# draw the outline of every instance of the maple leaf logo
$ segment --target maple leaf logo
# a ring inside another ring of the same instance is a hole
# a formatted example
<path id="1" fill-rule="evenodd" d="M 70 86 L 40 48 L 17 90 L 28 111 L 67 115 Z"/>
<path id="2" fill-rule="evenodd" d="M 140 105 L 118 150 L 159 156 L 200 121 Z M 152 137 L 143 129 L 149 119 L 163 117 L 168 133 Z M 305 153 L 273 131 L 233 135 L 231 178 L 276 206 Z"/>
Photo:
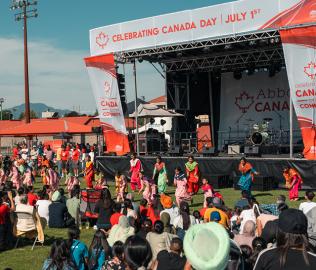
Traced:
<path id="1" fill-rule="evenodd" d="M 106 47 L 109 41 L 109 36 L 105 34 L 102 32 L 100 32 L 98 36 L 96 38 L 96 44 L 103 49 Z"/>
<path id="2" fill-rule="evenodd" d="M 104 84 L 104 89 L 106 96 L 110 96 L 111 88 L 111 86 L 109 82 L 107 81 L 105 81 Z"/>
<path id="3" fill-rule="evenodd" d="M 245 92 L 245 91 L 241 93 L 240 96 L 235 98 L 235 105 L 244 113 L 248 112 L 247 111 L 251 106 L 254 102 L 254 98 L 253 96 L 249 96 L 247 92 Z"/>
<path id="4" fill-rule="evenodd" d="M 304 66 L 304 72 L 307 76 L 313 80 L 316 78 L 316 64 L 314 62 L 310 62 L 305 68 Z"/>

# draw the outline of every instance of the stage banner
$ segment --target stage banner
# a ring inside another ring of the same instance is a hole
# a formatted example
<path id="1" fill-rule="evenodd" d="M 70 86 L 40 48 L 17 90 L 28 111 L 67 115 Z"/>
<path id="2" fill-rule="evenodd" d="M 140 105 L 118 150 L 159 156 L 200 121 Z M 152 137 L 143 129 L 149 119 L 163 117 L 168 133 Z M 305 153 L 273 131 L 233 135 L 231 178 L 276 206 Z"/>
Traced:
<path id="1" fill-rule="evenodd" d="M 107 152 L 114 152 L 118 155 L 124 155 L 130 151 L 123 113 L 120 99 L 115 67 L 114 56 L 110 54 L 101 56 L 85 58 L 85 61 L 98 110 L 99 116 L 103 129 L 104 137 L 107 149 Z"/>
<path id="2" fill-rule="evenodd" d="M 282 40 L 288 76 L 291 92 L 291 96 L 301 130 L 305 148 L 304 153 L 305 159 L 316 160 L 316 110 L 316 58 L 316 26 L 309 26 L 311 27 L 306 27 L 284 30 L 280 31 Z"/>
<path id="3" fill-rule="evenodd" d="M 261 132 L 263 139 L 270 140 L 274 140 L 278 139 L 277 143 L 284 144 L 289 144 L 289 111 L 290 101 L 289 84 L 285 70 L 280 70 L 280 72 L 275 71 L 270 77 L 268 71 L 260 71 L 248 76 L 246 72 L 242 73 L 242 77 L 238 79 L 234 78 L 233 73 L 223 73 L 221 87 L 220 122 L 218 141 L 218 146 L 223 146 L 224 142 L 231 143 L 237 138 L 243 143 L 255 132 Z M 294 121 L 294 129 L 298 127 L 297 121 Z"/>
<path id="4" fill-rule="evenodd" d="M 124 51 L 139 49 L 150 48 L 172 44 L 176 44 L 194 41 L 201 41 L 213 38 L 236 34 L 258 31 L 265 29 L 279 29 L 280 27 L 316 21 L 316 13 L 315 0 L 243 0 L 191 10 L 189 10 L 115 24 L 101 27 L 90 30 L 90 52 L 92 56 Z"/>

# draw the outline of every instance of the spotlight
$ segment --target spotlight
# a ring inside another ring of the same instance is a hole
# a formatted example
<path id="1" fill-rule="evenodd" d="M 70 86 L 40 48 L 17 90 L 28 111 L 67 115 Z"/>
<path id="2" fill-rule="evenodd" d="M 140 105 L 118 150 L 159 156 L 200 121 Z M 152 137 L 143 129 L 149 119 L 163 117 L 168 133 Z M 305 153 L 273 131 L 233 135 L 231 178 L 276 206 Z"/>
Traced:
<path id="1" fill-rule="evenodd" d="M 143 62 L 143 58 L 141 57 L 139 57 L 138 60 L 139 63 L 142 63 Z"/>
<path id="2" fill-rule="evenodd" d="M 224 47 L 225 51 L 226 50 L 232 49 L 232 45 L 230 44 L 226 44 Z"/>
<path id="3" fill-rule="evenodd" d="M 182 57 L 183 55 L 183 53 L 181 52 L 177 52 L 177 54 L 176 54 L 178 58 Z"/>
<path id="4" fill-rule="evenodd" d="M 253 40 L 249 42 L 249 45 L 252 46 L 256 45 L 256 41 Z"/>

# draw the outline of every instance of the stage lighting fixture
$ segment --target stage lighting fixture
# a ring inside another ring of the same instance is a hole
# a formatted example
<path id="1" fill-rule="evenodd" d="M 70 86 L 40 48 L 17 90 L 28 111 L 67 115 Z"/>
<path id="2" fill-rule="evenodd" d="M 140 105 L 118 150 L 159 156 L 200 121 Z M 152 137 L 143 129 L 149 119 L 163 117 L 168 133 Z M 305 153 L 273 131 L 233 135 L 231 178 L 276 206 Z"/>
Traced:
<path id="1" fill-rule="evenodd" d="M 177 54 L 176 54 L 178 58 L 182 57 L 183 55 L 183 53 L 181 52 L 177 52 Z"/>
<path id="2" fill-rule="evenodd" d="M 230 44 L 226 44 L 224 47 L 225 51 L 226 50 L 232 49 L 232 45 Z"/>
<path id="3" fill-rule="evenodd" d="M 204 46 L 203 50 L 206 54 L 207 53 L 211 51 L 211 47 L 209 46 L 205 47 Z"/>
<path id="4" fill-rule="evenodd" d="M 141 57 L 139 57 L 138 60 L 139 63 L 142 63 L 143 62 L 143 58 Z"/>
<path id="5" fill-rule="evenodd" d="M 236 70 L 236 72 L 235 70 L 233 74 L 234 78 L 234 79 L 239 80 L 242 78 L 242 72 L 240 70 Z"/>
<path id="6" fill-rule="evenodd" d="M 256 45 L 256 41 L 253 40 L 249 42 L 249 45 L 252 46 Z"/>

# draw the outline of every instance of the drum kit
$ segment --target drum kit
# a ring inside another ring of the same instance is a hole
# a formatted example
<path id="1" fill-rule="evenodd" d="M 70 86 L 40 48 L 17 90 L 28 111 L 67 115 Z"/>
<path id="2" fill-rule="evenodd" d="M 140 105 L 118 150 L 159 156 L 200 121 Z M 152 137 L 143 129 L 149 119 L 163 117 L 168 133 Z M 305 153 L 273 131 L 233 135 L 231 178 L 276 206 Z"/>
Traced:
<path id="1" fill-rule="evenodd" d="M 273 129 L 269 127 L 272 120 L 274 119 L 270 118 L 264 118 L 262 122 L 263 123 L 257 123 L 253 124 L 254 120 L 252 119 L 246 119 L 249 132 L 248 136 L 246 138 L 246 145 L 257 145 L 270 144 L 274 144 L 276 139 L 275 133 Z"/>

